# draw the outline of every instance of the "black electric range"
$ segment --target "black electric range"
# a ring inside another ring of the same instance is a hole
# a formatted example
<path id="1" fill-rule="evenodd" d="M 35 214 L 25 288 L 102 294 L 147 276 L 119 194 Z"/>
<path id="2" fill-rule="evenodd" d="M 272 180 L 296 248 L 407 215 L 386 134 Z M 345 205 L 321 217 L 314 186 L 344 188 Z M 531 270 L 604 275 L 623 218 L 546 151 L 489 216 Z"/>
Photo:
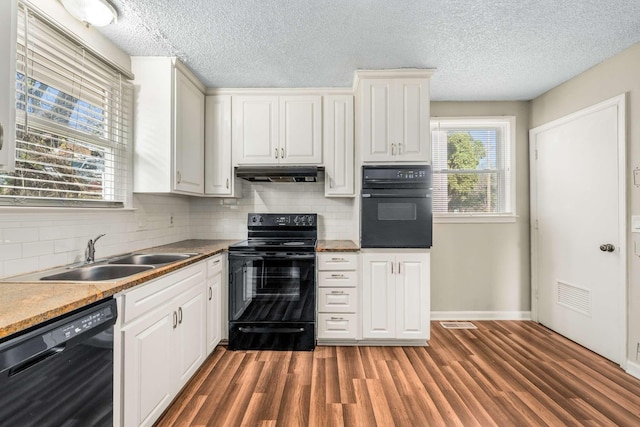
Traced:
<path id="1" fill-rule="evenodd" d="M 317 214 L 293 214 L 249 213 L 248 218 L 248 240 L 229 246 L 229 350 L 313 350 L 315 346 L 316 286 L 315 281 L 317 226 Z"/>

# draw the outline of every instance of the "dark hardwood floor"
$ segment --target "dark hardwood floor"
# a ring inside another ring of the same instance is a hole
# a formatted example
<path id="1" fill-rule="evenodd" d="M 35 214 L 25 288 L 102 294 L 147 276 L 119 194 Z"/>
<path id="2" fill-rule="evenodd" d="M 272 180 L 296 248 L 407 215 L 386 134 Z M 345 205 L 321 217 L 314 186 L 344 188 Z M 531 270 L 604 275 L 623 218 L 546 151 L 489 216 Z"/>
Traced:
<path id="1" fill-rule="evenodd" d="M 221 346 L 213 353 L 156 425 L 163 426 L 488 426 L 542 426 L 599 425 L 640 426 L 640 381 L 622 371 L 618 366 L 535 323 L 523 321 L 481 321 L 476 330 L 449 330 L 432 321 L 430 347 L 318 347 L 312 352 L 230 351 Z"/>

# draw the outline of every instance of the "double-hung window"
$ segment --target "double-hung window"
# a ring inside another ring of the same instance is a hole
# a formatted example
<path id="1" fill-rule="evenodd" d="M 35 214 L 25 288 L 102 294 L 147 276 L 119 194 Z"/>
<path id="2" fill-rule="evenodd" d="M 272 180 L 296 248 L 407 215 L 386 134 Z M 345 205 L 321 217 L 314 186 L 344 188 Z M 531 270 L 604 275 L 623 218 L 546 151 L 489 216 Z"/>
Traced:
<path id="1" fill-rule="evenodd" d="M 467 219 L 471 218 L 510 217 L 515 216 L 515 193 L 514 148 L 515 117 L 474 117 L 472 118 L 433 118 L 431 122 L 432 140 L 433 206 L 434 216 Z"/>
<path id="2" fill-rule="evenodd" d="M 16 90 L 16 155 L 15 172 L 0 175 L 0 204 L 11 205 L 115 207 L 125 206 L 127 194 L 127 172 L 129 168 L 129 134 L 131 110 L 132 86 L 123 74 L 108 63 L 24 4 L 20 4 L 18 19 Z"/>

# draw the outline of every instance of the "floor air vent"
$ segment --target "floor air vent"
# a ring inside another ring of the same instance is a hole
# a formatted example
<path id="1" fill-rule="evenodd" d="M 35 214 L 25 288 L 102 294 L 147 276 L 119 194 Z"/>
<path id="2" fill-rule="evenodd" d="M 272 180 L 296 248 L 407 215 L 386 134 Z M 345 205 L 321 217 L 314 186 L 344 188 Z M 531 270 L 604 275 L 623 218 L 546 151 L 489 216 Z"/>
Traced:
<path id="1" fill-rule="evenodd" d="M 477 328 L 472 322 L 464 321 L 449 321 L 445 322 L 440 322 L 440 325 L 446 329 L 477 329 Z"/>

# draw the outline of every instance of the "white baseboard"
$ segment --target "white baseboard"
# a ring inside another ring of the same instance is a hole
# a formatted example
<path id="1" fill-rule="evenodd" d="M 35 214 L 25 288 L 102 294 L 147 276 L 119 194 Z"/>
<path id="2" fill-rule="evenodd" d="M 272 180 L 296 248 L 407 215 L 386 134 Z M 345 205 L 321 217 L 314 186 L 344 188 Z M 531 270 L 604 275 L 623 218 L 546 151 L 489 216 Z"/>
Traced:
<path id="1" fill-rule="evenodd" d="M 627 361 L 626 372 L 636 378 L 640 379 L 640 364 L 632 362 L 628 360 Z"/>
<path id="2" fill-rule="evenodd" d="M 431 311 L 431 320 L 439 321 L 440 320 L 531 320 L 531 311 Z"/>

